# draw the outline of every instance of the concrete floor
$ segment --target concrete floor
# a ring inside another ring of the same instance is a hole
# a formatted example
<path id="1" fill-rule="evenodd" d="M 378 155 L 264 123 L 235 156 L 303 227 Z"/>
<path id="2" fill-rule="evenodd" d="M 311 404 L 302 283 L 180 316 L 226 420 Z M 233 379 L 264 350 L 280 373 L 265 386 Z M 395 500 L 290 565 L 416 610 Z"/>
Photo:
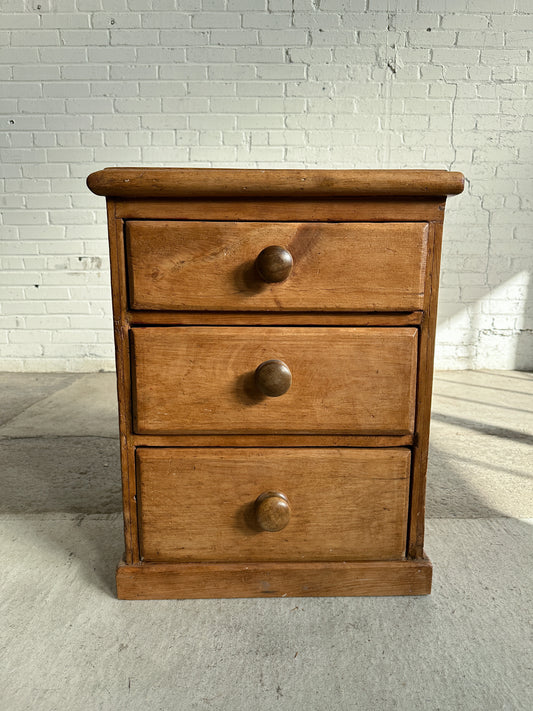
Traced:
<path id="1" fill-rule="evenodd" d="M 436 374 L 428 491 L 427 551 L 435 565 L 433 594 L 424 598 L 348 598 L 123 602 L 114 598 L 114 567 L 122 553 L 119 468 L 114 375 L 0 374 L 0 427 L 2 496 L 0 502 L 1 565 L 0 600 L 0 710 L 4 711 L 173 710 L 267 711 L 271 709 L 363 711 L 496 711 L 533 708 L 531 612 L 533 608 L 533 454 L 533 374 L 518 372 L 461 372 Z"/>

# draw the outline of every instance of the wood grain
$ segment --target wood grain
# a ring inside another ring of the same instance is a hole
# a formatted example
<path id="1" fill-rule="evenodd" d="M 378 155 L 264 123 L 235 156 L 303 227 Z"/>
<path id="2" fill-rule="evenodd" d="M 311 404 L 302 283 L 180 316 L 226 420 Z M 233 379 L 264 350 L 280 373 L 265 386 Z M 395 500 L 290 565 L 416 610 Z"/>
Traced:
<path id="1" fill-rule="evenodd" d="M 463 176 L 443 171 L 281 171 L 135 168 L 102 170 L 87 179 L 92 190 L 108 196 L 108 215 L 119 404 L 126 561 L 117 570 L 117 594 L 123 599 L 425 594 L 431 589 L 431 565 L 423 553 L 425 489 L 440 249 L 446 195 L 462 192 Z M 292 515 L 286 527 L 276 533 L 244 530 L 241 508 L 224 531 L 242 541 L 287 535 L 295 539 L 286 556 L 316 544 L 322 560 L 255 562 L 245 557 L 238 562 L 140 562 L 139 530 L 179 549 L 180 541 L 167 536 L 163 512 L 189 530 L 190 543 L 211 556 L 209 539 L 213 508 L 221 518 L 243 492 L 250 500 L 269 489 L 288 495 Z M 249 296 L 250 281 L 232 282 L 231 306 L 225 306 L 227 284 L 240 270 L 208 274 L 238 254 L 249 235 L 245 264 L 251 265 L 260 250 L 258 235 L 298 237 L 304 243 L 288 279 Z M 270 357 L 287 360 L 295 380 L 281 397 L 257 401 L 249 385 L 255 366 Z M 126 252 L 125 221 L 192 223 L 157 246 L 153 232 L 139 237 L 141 254 L 133 267 Z M 145 287 L 163 267 L 169 286 L 162 303 L 154 290 L 155 305 L 131 310 L 127 285 L 144 272 Z M 371 478 L 363 469 L 398 451 L 409 454 L 401 445 L 411 446 L 411 476 Z M 401 520 L 388 539 L 378 531 L 368 544 L 357 535 L 341 535 L 343 516 L 349 532 L 374 509 L 370 522 Z M 338 554 L 361 555 L 361 550 L 397 545 L 393 560 L 327 560 L 330 527 Z M 320 294 L 315 298 L 311 288 L 295 307 L 278 298 L 291 293 L 299 274 L 306 274 Z M 187 234 L 184 290 L 173 281 L 176 244 Z M 321 535 L 295 536 L 295 525 L 308 529 L 320 508 L 331 521 Z M 139 507 L 137 452 L 148 460 L 146 509 Z M 392 230 L 402 238 L 394 256 L 383 236 Z M 213 292 L 208 299 L 197 295 L 205 271 Z M 367 246 L 360 258 L 351 254 L 364 232 Z M 407 281 L 407 291 L 399 292 L 406 306 L 398 307 L 394 287 Z M 368 463 L 354 475 L 353 457 L 368 457 Z M 146 434 L 134 434 L 134 408 L 139 409 L 137 426 L 146 427 Z M 270 288 L 272 295 L 264 308 L 256 304 Z M 230 245 L 226 229 L 217 230 L 217 222 L 232 226 Z M 139 527 L 138 515 L 147 514 L 148 528 Z M 389 511 L 379 506 L 391 496 L 395 502 Z M 153 245 L 159 261 L 148 270 Z M 237 473 L 235 484 L 227 473 L 228 462 Z M 221 249 L 222 259 L 210 250 L 215 242 Z M 315 497 L 312 506 L 300 506 L 306 497 Z M 193 512 L 201 508 L 202 531 Z M 305 331 L 324 334 L 308 341 Z M 301 233 L 319 235 L 306 242 Z M 181 478 L 186 482 L 186 496 L 181 491 Z M 214 238 L 206 245 L 204 232 Z"/>
<path id="2" fill-rule="evenodd" d="M 413 444 L 414 438 L 413 434 L 394 436 L 364 435 L 301 435 L 259 434 L 215 435 L 211 434 L 195 435 L 140 435 L 132 433 L 130 437 L 131 442 L 136 446 L 169 447 L 183 447 L 187 446 L 204 447 L 208 446 L 215 447 L 356 447 L 392 447 L 409 446 Z"/>
<path id="3" fill-rule="evenodd" d="M 120 565 L 117 570 L 117 593 L 119 598 L 132 600 L 151 599 L 183 599 L 281 597 L 425 595 L 431 593 L 432 565 L 426 557 L 417 560 L 326 563 L 322 562 L 302 563 L 201 563 Z"/>
<path id="4" fill-rule="evenodd" d="M 251 433 L 264 434 L 377 434 L 401 435 L 413 432 L 416 377 L 417 332 L 415 328 L 380 328 L 188 327 L 136 327 L 131 330 L 134 350 L 134 430 L 139 434 Z M 276 398 L 267 398 L 257 391 L 254 382 L 254 372 L 257 366 L 270 358 L 278 358 L 288 365 L 292 374 L 292 385 L 286 394 Z"/>
<path id="5" fill-rule="evenodd" d="M 215 197 L 231 195 L 245 198 L 271 196 L 284 197 L 300 196 L 323 197 L 389 195 L 401 196 L 441 196 L 463 192 L 464 179 L 461 173 L 438 170 L 318 170 L 283 169 L 279 170 L 190 168 L 122 168 L 108 168 L 92 174 L 87 178 L 88 189 L 99 195 L 135 197 Z"/>
<path id="6" fill-rule="evenodd" d="M 125 258 L 121 236 L 124 228 L 121 220 L 113 220 L 114 208 L 113 200 L 109 200 L 107 205 L 112 294 L 113 320 L 115 347 L 119 417 L 120 455 L 125 549 L 124 558 L 127 563 L 135 563 L 139 561 L 137 532 L 136 481 L 135 474 L 134 445 L 130 438 L 132 430 L 130 359 L 128 331 L 128 325 L 124 317 L 126 309 L 127 295 L 125 280 Z"/>
<path id="7" fill-rule="evenodd" d="M 318 326 L 343 325 L 350 326 L 395 326 L 418 325 L 422 323 L 424 315 L 423 311 L 405 312 L 372 313 L 364 312 L 355 313 L 337 312 L 239 312 L 187 312 L 131 311 L 126 314 L 127 321 L 132 325 L 212 325 L 224 326 L 239 325 L 249 326 L 253 325 Z"/>
<path id="8" fill-rule="evenodd" d="M 301 311 L 413 311 L 422 308 L 426 265 L 427 225 L 422 223 L 357 224 L 209 222 L 183 221 L 127 221 L 126 226 L 126 250 L 128 258 L 129 300 L 131 309 L 254 311 L 284 310 Z M 295 261 L 290 276 L 282 283 L 267 283 L 258 275 L 254 262 L 263 249 L 277 244 L 289 251 Z"/>
<path id="9" fill-rule="evenodd" d="M 416 430 L 418 435 L 413 449 L 412 478 L 411 486 L 408 554 L 412 558 L 418 558 L 423 550 L 424 538 L 426 483 L 431 413 L 431 406 L 438 297 L 442 234 L 442 225 L 437 224 L 432 226 L 430 238 L 430 252 L 431 266 L 428 273 L 424 304 L 426 317 L 419 333 L 419 346 L 420 356 L 418 366 L 418 383 L 416 411 Z"/>
<path id="10" fill-rule="evenodd" d="M 222 449 L 166 449 L 138 448 L 137 458 L 141 556 L 146 561 L 161 562 L 222 561 L 374 560 L 402 558 L 405 553 L 410 457 L 409 449 Z M 256 499 L 265 491 L 280 491 L 290 502 L 290 519 L 284 529 L 276 532 L 261 530 L 257 525 L 254 508 Z"/>
<path id="11" fill-rule="evenodd" d="M 442 221 L 444 216 L 444 197 L 422 198 L 418 197 L 410 198 L 378 197 L 356 198 L 322 199 L 311 198 L 303 199 L 250 199 L 240 200 L 220 198 L 207 200 L 195 198 L 187 199 L 135 199 L 115 198 L 115 217 L 125 219 L 136 219 L 232 221 L 344 222 L 395 222 Z"/>

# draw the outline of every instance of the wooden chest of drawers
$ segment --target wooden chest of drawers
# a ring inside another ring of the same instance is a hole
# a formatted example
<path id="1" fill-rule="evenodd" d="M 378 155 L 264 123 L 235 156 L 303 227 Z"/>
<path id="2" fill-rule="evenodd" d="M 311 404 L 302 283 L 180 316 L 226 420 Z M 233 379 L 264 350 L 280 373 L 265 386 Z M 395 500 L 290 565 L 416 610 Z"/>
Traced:
<path id="1" fill-rule="evenodd" d="M 90 190 L 107 197 L 119 403 L 126 556 L 116 572 L 120 599 L 229 597 L 427 594 L 431 587 L 431 564 L 423 552 L 425 486 L 441 237 L 446 195 L 462 192 L 463 175 L 444 171 L 272 170 L 110 168 L 88 176 Z"/>

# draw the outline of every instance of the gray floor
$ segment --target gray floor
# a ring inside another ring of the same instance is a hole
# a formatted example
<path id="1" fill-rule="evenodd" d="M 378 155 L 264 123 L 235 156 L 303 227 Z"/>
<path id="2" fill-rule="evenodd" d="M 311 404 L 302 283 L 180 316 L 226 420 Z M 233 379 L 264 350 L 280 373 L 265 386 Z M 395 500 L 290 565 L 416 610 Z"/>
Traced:
<path id="1" fill-rule="evenodd" d="M 119 471 L 114 375 L 0 374 L 0 443 L 2 447 L 0 517 L 2 576 L 0 586 L 0 710 L 115 710 L 325 710 L 496 711 L 533 708 L 532 671 L 533 512 L 532 453 L 533 374 L 517 372 L 441 372 L 436 375 L 428 495 L 427 551 L 435 565 L 433 595 L 423 598 L 359 598 L 122 602 L 114 599 L 114 567 L 122 552 Z"/>

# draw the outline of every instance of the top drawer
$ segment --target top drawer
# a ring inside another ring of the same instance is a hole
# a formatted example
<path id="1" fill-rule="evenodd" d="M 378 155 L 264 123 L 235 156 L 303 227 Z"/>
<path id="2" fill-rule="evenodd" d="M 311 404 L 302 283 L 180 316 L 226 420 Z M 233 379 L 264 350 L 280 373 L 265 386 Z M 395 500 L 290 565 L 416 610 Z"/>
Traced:
<path id="1" fill-rule="evenodd" d="M 238 311 L 409 311 L 422 309 L 427 256 L 428 223 L 293 223 L 181 221 L 127 221 L 126 226 L 126 248 L 130 308 L 137 310 Z M 256 257 L 268 246 L 281 246 L 291 254 L 293 263 L 289 276 L 282 282 L 268 283 L 260 276 L 256 266 Z"/>

